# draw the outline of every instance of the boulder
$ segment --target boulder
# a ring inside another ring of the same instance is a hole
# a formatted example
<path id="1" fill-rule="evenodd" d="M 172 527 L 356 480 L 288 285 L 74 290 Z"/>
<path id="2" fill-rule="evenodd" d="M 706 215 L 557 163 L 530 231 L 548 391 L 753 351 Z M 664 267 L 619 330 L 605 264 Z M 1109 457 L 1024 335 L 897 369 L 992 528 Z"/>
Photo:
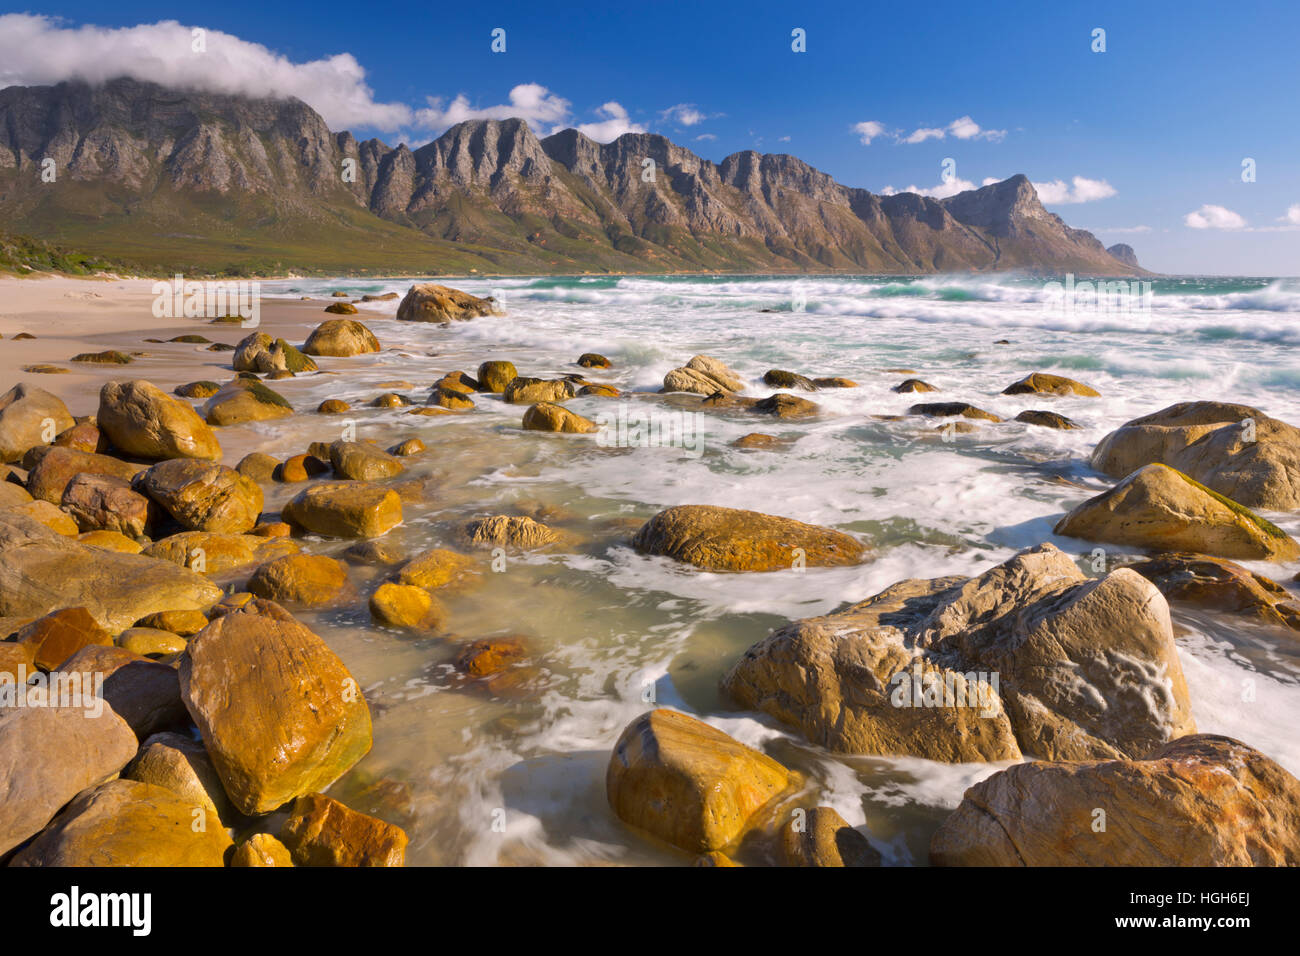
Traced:
<path id="1" fill-rule="evenodd" d="M 1001 394 L 1009 395 L 1032 394 L 1066 396 L 1098 397 L 1100 393 L 1089 386 L 1066 377 L 1040 372 L 1035 372 L 1010 385 Z"/>
<path id="2" fill-rule="evenodd" d="M 862 544 L 845 533 L 780 517 L 745 510 L 697 505 L 686 505 L 667 509 L 654 516 L 634 535 L 633 546 L 643 553 L 666 556 L 710 571 L 760 571 L 785 570 L 802 566 L 842 566 L 860 563 L 866 550 Z"/>
<path id="3" fill-rule="evenodd" d="M 497 306 L 493 297 L 480 298 L 456 289 L 433 283 L 421 283 L 412 286 L 399 304 L 396 315 L 397 320 L 429 322 L 448 324 L 454 320 L 467 320 L 475 317 L 505 314 Z"/>
<path id="4" fill-rule="evenodd" d="M 395 446 L 390 450 L 391 454 L 397 457 L 408 457 L 419 454 L 427 450 L 425 445 L 419 438 L 412 438 L 404 441 Z"/>
<path id="5" fill-rule="evenodd" d="M 928 417 L 959 417 L 997 422 L 1003 421 L 999 416 L 963 402 L 948 402 L 946 403 L 923 403 L 914 405 L 909 408 L 907 414 L 912 415 L 920 415 Z"/>
<path id="6" fill-rule="evenodd" d="M 584 434 L 597 431 L 600 427 L 594 422 L 558 405 L 547 402 L 540 402 L 529 407 L 523 416 L 522 427 L 527 430 Z"/>
<path id="7" fill-rule="evenodd" d="M 0 511 L 0 617 L 38 617 L 58 608 L 82 606 L 89 610 L 99 624 L 111 632 L 119 632 L 146 615 L 161 610 L 206 608 L 221 597 L 220 590 L 197 574 L 156 558 L 94 548 L 58 535 L 29 518 Z"/>
<path id="8" fill-rule="evenodd" d="M 405 470 L 405 466 L 395 457 L 375 446 L 360 442 L 338 440 L 329 445 L 329 458 L 336 475 L 341 478 L 360 481 L 373 481 L 396 476 Z"/>
<path id="9" fill-rule="evenodd" d="M 913 378 L 908 378 L 890 390 L 895 393 L 925 393 L 939 391 L 935 387 L 919 379 Z"/>
<path id="10" fill-rule="evenodd" d="M 781 829 L 780 840 L 783 864 L 792 867 L 873 867 L 881 865 L 881 856 L 864 836 L 848 824 L 838 812 L 829 807 L 815 807 L 810 810 L 794 813 Z"/>
<path id="11" fill-rule="evenodd" d="M 764 383 L 774 388 L 785 389 L 796 389 L 806 391 L 814 391 L 818 389 L 813 380 L 805 376 L 785 370 L 771 369 L 764 374 L 763 379 Z"/>
<path id="12" fill-rule="evenodd" d="M 814 402 L 784 393 L 777 393 L 753 404 L 751 410 L 757 413 L 770 415 L 779 419 L 800 418 L 806 418 L 816 415 L 821 408 Z"/>
<path id="13" fill-rule="evenodd" d="M 1128 566 L 1155 584 L 1167 600 L 1241 615 L 1247 618 L 1300 631 L 1300 601 L 1288 590 L 1273 580 L 1230 561 L 1189 553 L 1168 553 Z"/>
<path id="14" fill-rule="evenodd" d="M 79 451 L 94 453 L 103 453 L 109 450 L 109 444 L 97 427 L 89 422 L 82 422 L 60 433 L 54 440 L 53 445 L 61 447 L 67 447 Z"/>
<path id="15" fill-rule="evenodd" d="M 598 353 L 584 353 L 578 358 L 577 363 L 580 367 L 605 369 L 613 367 L 611 361 L 606 357 Z"/>
<path id="16" fill-rule="evenodd" d="M 162 629 L 136 626 L 121 632 L 116 639 L 117 646 L 143 657 L 154 659 L 170 659 L 185 650 L 187 641 L 180 636 Z"/>
<path id="17" fill-rule="evenodd" d="M 357 309 L 351 302 L 335 302 L 325 307 L 324 311 L 332 314 L 351 315 L 359 313 Z"/>
<path id="18" fill-rule="evenodd" d="M 446 549 L 433 549 L 406 562 L 394 576 L 398 583 L 415 586 L 427 590 L 434 590 L 446 587 L 456 588 L 466 586 L 479 576 L 476 561 L 470 556 Z"/>
<path id="19" fill-rule="evenodd" d="M 579 387 L 575 382 L 566 379 L 552 380 L 545 380 L 520 376 L 515 378 L 506 386 L 503 396 L 505 402 L 513 404 L 533 404 L 541 402 L 556 403 L 565 401 L 576 396 Z"/>
<path id="20" fill-rule="evenodd" d="M 235 467 L 236 471 L 255 482 L 264 483 L 272 481 L 279 463 L 274 457 L 260 452 L 253 452 L 241 459 Z"/>
<path id="21" fill-rule="evenodd" d="M 481 364 L 477 371 L 477 377 L 482 390 L 491 393 L 503 393 L 507 387 L 518 375 L 517 369 L 513 363 L 506 361 L 489 361 Z"/>
<path id="22" fill-rule="evenodd" d="M 672 710 L 658 709 L 639 716 L 622 732 L 614 748 L 606 774 L 607 800 L 617 816 L 631 826 L 687 852 L 702 853 L 718 850 L 735 842 L 753 823 L 763 810 L 795 782 L 787 769 L 767 755 L 746 746 L 700 720 Z"/>
<path id="23" fill-rule="evenodd" d="M 1146 464 L 1161 463 L 1181 471 L 1212 490 L 1250 508 L 1283 511 L 1300 510 L 1300 429 L 1272 418 L 1251 406 L 1205 401 L 1175 404 L 1151 415 L 1132 420 L 1101 439 L 1091 458 L 1092 467 L 1114 478 L 1123 478 Z"/>
<path id="24" fill-rule="evenodd" d="M 77 524 L 66 512 L 44 500 L 35 500 L 21 504 L 12 506 L 8 509 L 11 513 L 30 517 L 59 534 L 69 537 L 76 537 L 79 532 Z"/>
<path id="25" fill-rule="evenodd" d="M 266 814 L 299 795 L 327 788 L 371 749 L 371 720 L 368 706 L 350 672 L 322 640 L 275 603 L 257 600 L 222 615 L 192 639 L 179 667 L 180 692 L 235 808 L 248 815 Z"/>
<path id="26" fill-rule="evenodd" d="M 7 508 L 31 502 L 33 497 L 23 486 L 7 481 L 0 481 L 0 509 Z"/>
<path id="27" fill-rule="evenodd" d="M 207 625 L 208 620 L 202 612 L 194 610 L 169 610 L 148 615 L 135 623 L 137 627 L 156 628 L 187 637 L 197 633 Z"/>
<path id="28" fill-rule="evenodd" d="M 60 506 L 76 523 L 81 532 L 104 530 L 115 531 L 133 538 L 143 536 L 150 521 L 150 503 L 148 498 L 132 490 L 130 482 L 120 477 L 86 473 L 76 475 L 65 487 Z"/>
<path id="29" fill-rule="evenodd" d="M 183 459 L 172 459 L 150 467 L 139 480 L 139 486 L 186 530 L 205 531 L 218 534 L 240 534 L 250 531 L 256 524 L 263 506 L 263 492 L 256 482 L 235 470 L 221 464 Z"/>
<path id="30" fill-rule="evenodd" d="M 384 581 L 369 599 L 369 609 L 373 620 L 381 625 L 399 628 L 409 628 L 427 630 L 442 630 L 448 617 L 445 607 L 425 589 L 412 585 Z"/>
<path id="31" fill-rule="evenodd" d="M 90 531 L 79 535 L 78 540 L 85 545 L 130 554 L 140 554 L 144 547 L 136 540 L 115 531 Z"/>
<path id="32" fill-rule="evenodd" d="M 1013 421 L 1044 427 L 1065 430 L 1073 430 L 1081 428 L 1076 422 L 1057 413 L 1043 410 L 1027 410 L 1020 412 Z"/>
<path id="33" fill-rule="evenodd" d="M 18 462 L 31 447 L 49 443 L 60 433 L 74 426 L 75 422 L 63 401 L 51 393 L 26 383 L 19 383 L 0 397 L 0 463 Z"/>
<path id="34" fill-rule="evenodd" d="M 302 349 L 303 353 L 316 356 L 345 357 L 381 351 L 379 342 L 372 332 L 364 325 L 358 321 L 350 319 L 331 319 L 321 324 L 311 333 Z"/>
<path id="35" fill-rule="evenodd" d="M 203 380 L 177 386 L 173 391 L 177 396 L 192 399 L 204 399 L 216 394 L 220 389 L 220 384 L 211 381 Z"/>
<path id="36" fill-rule="evenodd" d="M 217 820 L 199 827 L 191 801 L 164 787 L 119 778 L 80 794 L 47 830 L 14 858 L 11 866 L 72 867 L 174 867 L 223 866 L 232 840 Z"/>
<path id="37" fill-rule="evenodd" d="M 248 581 L 246 589 L 257 596 L 280 603 L 305 607 L 317 607 L 334 603 L 347 586 L 348 582 L 346 571 L 342 563 L 328 556 L 312 554 L 296 554 L 279 557 L 260 566 Z"/>
<path id="38" fill-rule="evenodd" d="M 293 408 L 290 402 L 277 392 L 255 379 L 236 379 L 224 386 L 206 402 L 203 409 L 206 422 L 213 425 L 228 426 L 250 422 L 277 419 L 293 415 Z"/>
<path id="39" fill-rule="evenodd" d="M 28 476 L 27 490 L 35 497 L 56 505 L 60 504 L 70 482 L 79 475 L 104 475 L 129 482 L 144 468 L 108 456 L 78 451 L 68 448 L 59 447 L 49 449 L 35 464 Z"/>
<path id="40" fill-rule="evenodd" d="M 451 410 L 467 410 L 475 407 L 474 401 L 462 392 L 435 385 L 432 389 L 426 401 L 427 406 Z"/>
<path id="41" fill-rule="evenodd" d="M 102 387 L 96 419 L 98 426 L 108 437 L 116 448 L 128 455 L 151 460 L 191 458 L 219 461 L 222 455 L 220 444 L 211 429 L 188 404 L 174 399 L 146 381 L 135 380 L 124 382 L 110 382 Z"/>
<path id="42" fill-rule="evenodd" d="M 530 517 L 497 515 L 469 521 L 461 528 L 461 536 L 466 543 L 478 547 L 494 547 L 499 546 L 525 550 L 530 550 L 560 541 L 560 535 L 552 529 Z"/>
<path id="43" fill-rule="evenodd" d="M 799 728 L 814 743 L 837 753 L 910 755 L 946 762 L 1017 760 L 1024 754 L 1055 760 L 1139 755 L 1195 729 L 1167 605 L 1155 586 L 1131 570 L 1119 569 L 1100 579 L 1087 579 L 1068 555 L 1047 544 L 1028 550 L 976 577 L 902 581 L 865 601 L 829 615 L 794 622 L 754 645 L 723 679 L 723 689 L 736 701 Z"/>
<path id="44" fill-rule="evenodd" d="M 672 370 L 665 375 L 662 392 L 687 392 L 708 396 L 720 391 L 731 393 L 743 391 L 744 383 L 735 372 L 716 359 L 702 355 L 696 355 L 683 367 Z"/>
<path id="45" fill-rule="evenodd" d="M 350 405 L 346 402 L 336 399 L 327 399 L 318 406 L 317 412 L 320 414 L 340 414 L 345 413 L 350 410 Z"/>
<path id="46" fill-rule="evenodd" d="M 1056 534 L 1105 543 L 1156 550 L 1189 551 L 1234 559 L 1288 561 L 1300 558 L 1300 544 L 1254 512 L 1165 465 L 1155 464 L 1140 468 L 1110 490 L 1079 505 L 1060 520 L 1054 530 Z"/>
<path id="47" fill-rule="evenodd" d="M 936 831 L 930 843 L 930 862 L 943 866 L 1124 866 L 1161 867 L 1300 866 L 1300 781 L 1262 753 L 1236 740 L 1216 735 L 1193 735 L 1177 739 L 1140 758 L 1081 762 L 1035 762 L 1016 765 L 993 775 L 967 790 L 959 807 Z"/>
<path id="48" fill-rule="evenodd" d="M 0 793 L 4 793 L 4 811 L 0 816 L 0 857 L 43 829 L 61 808 L 86 788 L 93 787 L 116 774 L 134 757 L 138 742 L 129 725 L 107 705 L 99 712 L 75 702 L 72 706 L 15 707 L 11 702 L 0 708 Z"/>
<path id="49" fill-rule="evenodd" d="M 295 374 L 319 370 L 315 362 L 282 338 L 275 339 L 263 332 L 256 332 L 242 340 L 238 345 L 231 362 L 235 371 L 248 371 L 266 374 L 281 371 L 287 371 Z"/>
<path id="50" fill-rule="evenodd" d="M 364 538 L 381 536 L 402 522 L 401 500 L 395 491 L 370 483 L 352 482 L 319 484 L 306 489 L 285 505 L 282 514 L 285 519 L 307 531 L 331 537 Z"/>
<path id="51" fill-rule="evenodd" d="M 404 866 L 407 837 L 402 828 L 349 808 L 338 801 L 319 793 L 311 793 L 298 797 L 280 832 L 280 838 L 297 866 L 399 867 Z"/>

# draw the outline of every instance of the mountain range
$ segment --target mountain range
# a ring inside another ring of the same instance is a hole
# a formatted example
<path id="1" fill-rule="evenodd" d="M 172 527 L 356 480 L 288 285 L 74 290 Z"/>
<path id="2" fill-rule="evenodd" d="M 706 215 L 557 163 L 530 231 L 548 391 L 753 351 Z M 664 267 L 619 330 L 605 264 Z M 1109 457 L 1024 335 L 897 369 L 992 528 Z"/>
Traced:
<path id="1" fill-rule="evenodd" d="M 256 99 L 118 79 L 96 86 L 78 83 L 0 89 L 0 214 L 8 229 L 156 270 L 415 274 L 639 272 L 831 272 L 905 274 L 1006 270 L 1116 276 L 1145 274 L 1128 246 L 1109 252 L 1091 233 L 1071 228 L 1044 207 L 1023 174 L 941 200 L 907 192 L 884 196 L 843 185 L 794 156 L 743 151 L 713 163 L 659 135 L 629 133 L 603 145 L 570 128 L 540 139 L 523 119 L 464 121 L 415 150 L 330 130 L 320 115 L 297 99 Z"/>

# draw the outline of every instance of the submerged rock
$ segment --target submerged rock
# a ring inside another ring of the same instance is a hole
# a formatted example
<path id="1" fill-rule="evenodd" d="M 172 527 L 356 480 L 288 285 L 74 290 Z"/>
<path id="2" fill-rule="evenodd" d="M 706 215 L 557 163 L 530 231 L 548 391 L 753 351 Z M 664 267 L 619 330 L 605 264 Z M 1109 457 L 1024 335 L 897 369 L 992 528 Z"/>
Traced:
<path id="1" fill-rule="evenodd" d="M 407 836 L 401 828 L 360 812 L 354 811 L 338 801 L 319 793 L 312 793 L 298 797 L 280 832 L 280 838 L 298 866 L 399 867 L 404 865 Z"/>
<path id="2" fill-rule="evenodd" d="M 482 390 L 491 393 L 503 393 L 507 387 L 519 375 L 515 366 L 511 361 L 487 361 L 480 365 L 477 371 L 477 377 Z"/>
<path id="3" fill-rule="evenodd" d="M 1065 377 L 1047 373 L 1035 372 L 1005 388 L 1002 393 L 1008 395 L 1035 394 L 1065 396 L 1070 395 L 1089 397 L 1097 397 L 1101 394 L 1089 386 Z"/>
<path id="4" fill-rule="evenodd" d="M 1121 759 L 1098 762 L 1033 762 L 1010 767 L 969 788 L 957 810 L 936 830 L 930 845 L 931 863 L 944 866 L 1133 866 L 1161 867 L 1292 866 L 1300 864 L 1300 781 L 1270 759 L 1239 741 L 1216 735 L 1193 735 L 1172 741 L 1140 759 Z"/>
<path id="5" fill-rule="evenodd" d="M 637 550 L 647 554 L 665 555 L 706 570 L 721 571 L 760 571 L 783 570 L 804 566 L 818 567 L 851 565 L 860 562 L 867 549 L 854 538 L 839 531 L 753 511 L 697 505 L 668 508 L 649 520 L 636 534 L 632 543 Z"/>
<path id="6" fill-rule="evenodd" d="M 1167 599 L 1206 608 L 1239 614 L 1265 623 L 1284 626 L 1300 632 L 1300 600 L 1279 583 L 1230 561 L 1189 553 L 1169 553 L 1128 566 L 1156 585 Z"/>
<path id="7" fill-rule="evenodd" d="M 861 833 L 851 827 L 838 812 L 829 807 L 815 807 L 810 810 L 800 811 L 802 818 L 793 814 L 781 829 L 780 839 L 783 862 L 787 867 L 877 867 L 882 863 L 880 854 Z"/>
<path id="8" fill-rule="evenodd" d="M 794 622 L 754 645 L 723 679 L 722 688 L 737 702 L 800 728 L 812 742 L 838 753 L 911 755 L 949 762 L 1016 760 L 1024 753 L 1051 760 L 1140 755 L 1195 728 L 1165 600 L 1152 584 L 1134 572 L 1121 568 L 1100 579 L 1087 579 L 1067 555 L 1047 544 L 1026 551 L 976 577 L 903 581 L 844 611 Z"/>
<path id="9" fill-rule="evenodd" d="M 392 490 L 372 483 L 350 482 L 335 484 L 319 484 L 306 489 L 284 506 L 282 514 L 286 520 L 308 531 L 332 537 L 353 538 L 379 537 L 402 522 L 401 498 Z"/>
<path id="10" fill-rule="evenodd" d="M 560 535 L 552 529 L 530 517 L 497 515 L 467 522 L 461 529 L 461 536 L 468 544 L 479 547 L 501 546 L 523 550 L 530 550 L 560 541 Z"/>
<path id="11" fill-rule="evenodd" d="M 551 402 L 540 402 L 531 406 L 524 414 L 522 424 L 523 429 L 527 430 L 583 434 L 597 431 L 600 427 L 594 422 Z"/>
<path id="12" fill-rule="evenodd" d="M 1072 430 L 1081 428 L 1077 423 L 1057 413 L 1041 410 L 1026 410 L 1021 412 L 1015 417 L 1014 421 L 1045 427 L 1066 430 Z"/>
<path id="13" fill-rule="evenodd" d="M 1300 557 L 1300 543 L 1240 504 L 1212 491 L 1170 467 L 1156 464 L 1142 467 L 1114 487 L 1076 507 L 1057 523 L 1054 533 L 1087 540 L 1141 548 L 1188 551 L 1236 559 L 1289 561 Z"/>
<path id="14" fill-rule="evenodd" d="M 764 383 L 774 388 L 787 389 L 797 389 L 807 391 L 815 391 L 819 389 L 812 379 L 799 374 L 783 370 L 771 369 L 766 372 L 763 377 Z"/>
<path id="15" fill-rule="evenodd" d="M 358 321 L 350 319 L 331 319 L 321 324 L 311 333 L 302 349 L 305 354 L 316 356 L 345 357 L 381 351 L 379 342 L 372 332 L 364 325 Z"/>
<path id="16" fill-rule="evenodd" d="M 365 443 L 339 440 L 329 445 L 329 458 L 336 475 L 345 479 L 361 481 L 373 481 L 396 476 L 405 471 L 405 467 L 398 459 L 379 448 Z"/>
<path id="17" fill-rule="evenodd" d="M 1003 421 L 999 416 L 963 402 L 950 402 L 946 403 L 924 403 L 911 406 L 906 414 L 913 415 L 922 415 L 928 417 L 959 417 L 997 422 Z"/>
<path id="18" fill-rule="evenodd" d="M 349 583 L 346 571 L 342 563 L 331 557 L 315 554 L 295 554 L 280 557 L 262 564 L 247 582 L 246 589 L 259 597 L 285 604 L 307 607 L 317 607 L 334 603 Z"/>
<path id="19" fill-rule="evenodd" d="M 577 384 L 567 379 L 553 380 L 545 380 L 520 376 L 512 380 L 506 387 L 503 393 L 504 401 L 511 404 L 533 404 L 541 402 L 556 403 L 565 401 L 576 396 L 578 389 Z"/>

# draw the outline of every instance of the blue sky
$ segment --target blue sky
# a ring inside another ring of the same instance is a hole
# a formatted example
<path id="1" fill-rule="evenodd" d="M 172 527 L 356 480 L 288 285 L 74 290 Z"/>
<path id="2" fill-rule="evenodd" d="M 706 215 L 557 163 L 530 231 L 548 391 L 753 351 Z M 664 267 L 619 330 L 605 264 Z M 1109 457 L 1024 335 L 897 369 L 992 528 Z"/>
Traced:
<path id="1" fill-rule="evenodd" d="M 174 20 L 211 31 L 208 64 L 215 82 L 292 91 L 320 109 L 334 128 L 420 144 L 458 116 L 522 114 L 540 131 L 578 124 L 604 140 L 629 127 L 660 133 L 714 161 L 741 149 L 793 153 L 850 186 L 947 191 L 1024 172 L 1067 223 L 1134 246 L 1145 265 L 1164 272 L 1300 275 L 1300 130 L 1294 106 L 1300 86 L 1300 4 L 1181 2 L 839 4 L 801 3 L 488 3 L 440 6 L 410 3 L 232 3 L 216 5 L 67 2 L 0 9 L 61 19 L 6 47 L 0 20 L 0 83 L 43 82 L 125 63 L 133 72 L 190 75 L 192 57 L 161 27 L 124 34 L 68 34 L 67 27 L 127 28 Z M 506 52 L 491 52 L 492 30 L 505 29 Z M 794 28 L 806 30 L 806 53 L 791 51 Z M 955 181 L 942 185 L 942 163 L 955 162 Z M 1255 160 L 1255 182 L 1243 182 L 1242 162 Z M 1105 29 L 1105 52 L 1093 52 L 1095 28 Z"/>

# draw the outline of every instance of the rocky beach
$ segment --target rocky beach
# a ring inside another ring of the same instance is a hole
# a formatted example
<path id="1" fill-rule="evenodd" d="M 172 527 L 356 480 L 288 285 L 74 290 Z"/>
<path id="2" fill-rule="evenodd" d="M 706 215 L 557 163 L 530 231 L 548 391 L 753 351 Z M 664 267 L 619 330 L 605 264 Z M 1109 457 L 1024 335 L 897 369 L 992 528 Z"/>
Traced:
<path id="1" fill-rule="evenodd" d="M 1291 729 L 1300 711 L 1300 399 L 1287 285 L 1263 280 L 1157 280 L 1152 310 L 1137 316 L 1055 309 L 1041 283 L 1020 277 L 680 277 L 259 280 L 256 316 L 161 307 L 167 283 L 109 277 L 0 279 L 0 766 L 6 795 L 0 854 L 8 865 L 392 866 L 397 865 L 1297 865 L 1300 857 L 1300 752 Z"/>

